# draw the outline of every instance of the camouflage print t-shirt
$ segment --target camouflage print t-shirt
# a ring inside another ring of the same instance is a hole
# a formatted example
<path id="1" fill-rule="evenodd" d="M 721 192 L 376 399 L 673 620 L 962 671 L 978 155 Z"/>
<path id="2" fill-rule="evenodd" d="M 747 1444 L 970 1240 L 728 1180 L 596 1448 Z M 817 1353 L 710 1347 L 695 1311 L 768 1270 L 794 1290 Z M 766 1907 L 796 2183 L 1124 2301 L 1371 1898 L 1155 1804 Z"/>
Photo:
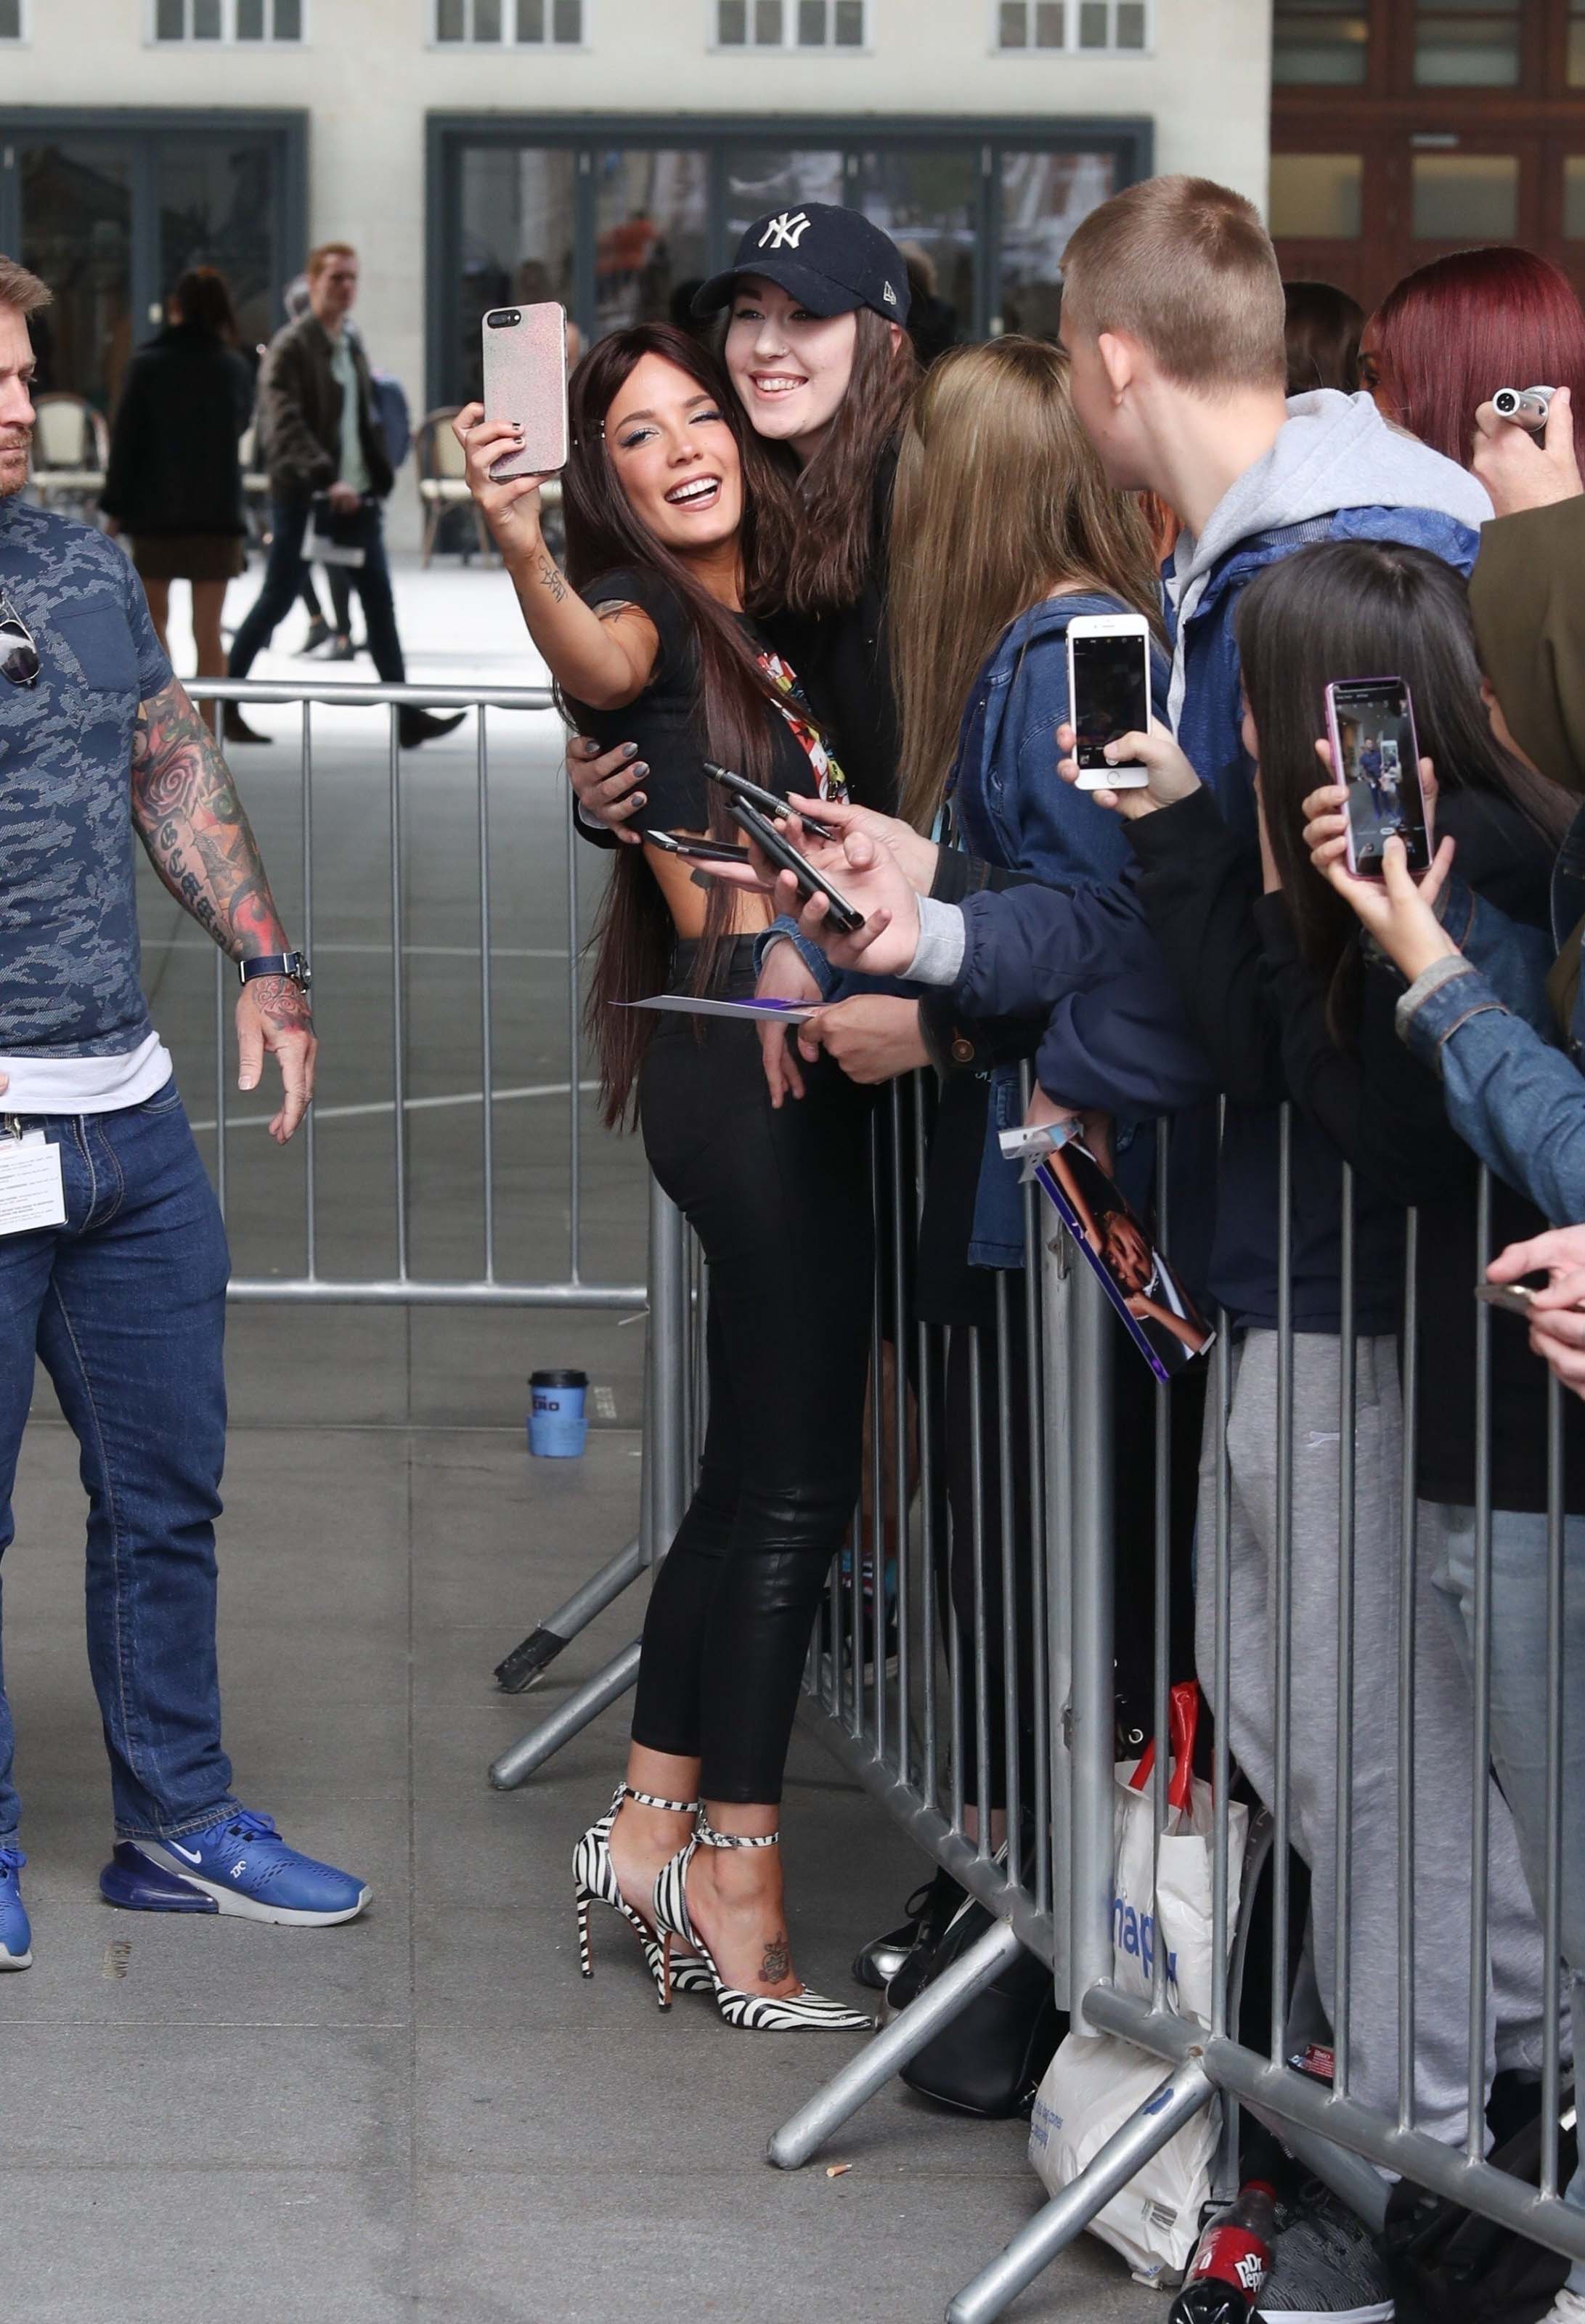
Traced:
<path id="1" fill-rule="evenodd" d="M 31 688 L 0 680 L 0 1056 L 113 1057 L 137 1048 L 152 1030 L 143 990 L 135 898 L 130 771 L 136 709 L 172 677 L 134 568 L 115 542 L 88 526 L 9 497 L 0 498 L 0 590 L 34 637 L 42 667 Z"/>

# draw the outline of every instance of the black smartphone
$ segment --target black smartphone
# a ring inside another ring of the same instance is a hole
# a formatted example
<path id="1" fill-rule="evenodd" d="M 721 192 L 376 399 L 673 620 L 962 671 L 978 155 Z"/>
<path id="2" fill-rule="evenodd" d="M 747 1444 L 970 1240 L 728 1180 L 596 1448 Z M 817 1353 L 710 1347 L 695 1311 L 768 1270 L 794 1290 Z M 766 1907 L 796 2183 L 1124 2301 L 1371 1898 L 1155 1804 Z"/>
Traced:
<path id="1" fill-rule="evenodd" d="M 770 819 L 786 818 L 795 812 L 787 799 L 734 772 L 706 761 L 702 762 L 707 777 L 737 798 L 744 800 Z M 831 827 L 807 816 L 800 817 L 804 827 L 818 839 L 832 841 L 841 835 Z"/>
<path id="2" fill-rule="evenodd" d="M 1410 691 L 1402 678 L 1385 678 L 1332 681 L 1325 688 L 1325 708 L 1335 779 L 1347 788 L 1346 860 L 1349 870 L 1364 878 L 1381 879 L 1386 840 L 1396 835 L 1404 843 L 1409 872 L 1421 874 L 1430 867 L 1431 849 Z"/>
<path id="3" fill-rule="evenodd" d="M 774 863 L 795 875 L 801 896 L 806 900 L 818 893 L 827 899 L 827 918 L 843 934 L 853 935 L 864 925 L 864 917 L 785 839 L 774 824 L 747 799 L 734 796 L 728 807 L 732 816 Z"/>
<path id="4" fill-rule="evenodd" d="M 665 853 L 692 861 L 748 863 L 749 856 L 747 846 L 710 838 L 699 838 L 646 827 L 642 835 L 644 839 Z"/>

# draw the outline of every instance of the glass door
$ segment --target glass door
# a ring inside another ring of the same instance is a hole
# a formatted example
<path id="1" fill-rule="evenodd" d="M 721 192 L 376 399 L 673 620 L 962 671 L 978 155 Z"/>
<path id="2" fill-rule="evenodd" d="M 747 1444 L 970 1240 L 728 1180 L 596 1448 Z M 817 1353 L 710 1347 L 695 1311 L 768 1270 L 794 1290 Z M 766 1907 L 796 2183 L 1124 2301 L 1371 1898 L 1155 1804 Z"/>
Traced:
<path id="1" fill-rule="evenodd" d="M 133 154 L 129 142 L 95 137 L 65 137 L 23 146 L 19 152 L 22 263 L 51 286 L 55 302 L 36 319 L 35 342 L 42 390 L 76 392 L 107 414 L 114 403 L 133 343 Z"/>

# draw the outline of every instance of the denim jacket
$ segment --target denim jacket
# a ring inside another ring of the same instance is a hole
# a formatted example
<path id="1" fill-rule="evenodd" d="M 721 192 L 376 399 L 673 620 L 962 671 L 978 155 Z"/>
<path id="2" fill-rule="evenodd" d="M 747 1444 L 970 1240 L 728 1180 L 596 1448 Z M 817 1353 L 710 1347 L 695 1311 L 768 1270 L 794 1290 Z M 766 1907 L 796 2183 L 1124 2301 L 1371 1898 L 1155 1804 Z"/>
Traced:
<path id="1" fill-rule="evenodd" d="M 1576 992 L 1566 1049 L 1559 1047 L 1544 983 L 1556 951 L 1585 912 L 1585 816 L 1581 811 L 1565 838 L 1552 875 L 1552 944 L 1537 930 L 1521 927 L 1453 879 L 1438 904 L 1439 916 L 1460 953 L 1433 964 L 1400 998 L 1396 1013 L 1397 1031 L 1413 1052 L 1442 1074 L 1450 1120 L 1482 1159 L 1560 1226 L 1585 1219 L 1585 991 Z"/>

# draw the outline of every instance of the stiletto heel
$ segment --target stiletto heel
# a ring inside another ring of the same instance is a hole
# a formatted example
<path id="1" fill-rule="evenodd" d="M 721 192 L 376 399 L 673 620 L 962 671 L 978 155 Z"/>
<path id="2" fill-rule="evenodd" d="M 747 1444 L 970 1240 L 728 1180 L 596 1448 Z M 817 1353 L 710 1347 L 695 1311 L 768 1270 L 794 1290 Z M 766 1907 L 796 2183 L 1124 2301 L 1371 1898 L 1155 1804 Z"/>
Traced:
<path id="1" fill-rule="evenodd" d="M 673 1991 L 714 1992 L 714 1981 L 699 1960 L 667 1961 L 666 1949 L 654 1932 L 623 1895 L 610 1856 L 610 1834 L 623 1800 L 679 1814 L 697 1814 L 700 1803 L 668 1801 L 634 1790 L 624 1783 L 618 1785 L 608 1812 L 583 1834 L 575 1849 L 573 1865 L 580 1974 L 592 1979 L 594 1972 L 589 1922 L 589 1905 L 600 1902 L 619 1912 L 637 1933 L 646 1966 L 656 1986 L 659 2008 L 669 2011 Z"/>
<path id="2" fill-rule="evenodd" d="M 708 1976 L 720 2015 L 729 2025 L 768 2032 L 824 2028 L 833 2030 L 873 2030 L 876 2019 L 806 1989 L 796 1996 L 779 1997 L 757 1995 L 729 1987 L 722 1978 L 709 1949 L 690 1921 L 687 1897 L 687 1871 L 700 1845 L 721 1849 L 762 1848 L 779 1844 L 779 1832 L 756 1836 L 719 1834 L 710 1825 L 701 1808 L 696 1834 L 662 1870 L 656 1882 L 653 1906 L 655 1924 L 660 1935 L 664 1967 L 674 1941 L 689 1947 Z M 671 1969 L 672 1981 L 676 1982 L 680 1969 Z"/>

